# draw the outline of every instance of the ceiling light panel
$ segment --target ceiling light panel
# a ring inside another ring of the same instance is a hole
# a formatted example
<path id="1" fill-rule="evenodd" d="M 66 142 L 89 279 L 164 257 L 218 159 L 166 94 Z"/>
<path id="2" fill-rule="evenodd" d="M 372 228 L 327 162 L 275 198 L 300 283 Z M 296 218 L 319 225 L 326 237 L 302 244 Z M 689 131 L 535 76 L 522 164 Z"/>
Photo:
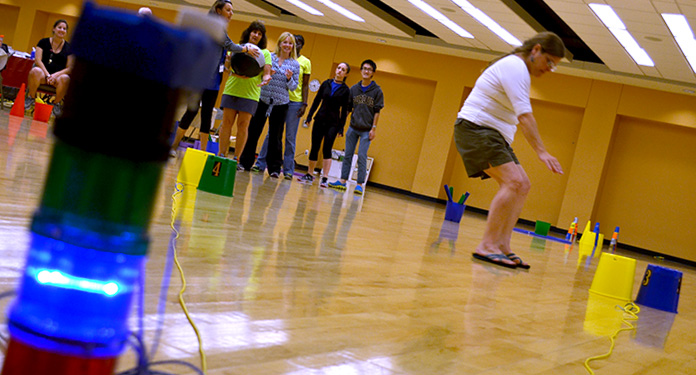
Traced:
<path id="1" fill-rule="evenodd" d="M 363 21 L 350 19 L 346 16 L 338 12 L 336 6 L 329 6 L 327 0 L 298 0 L 324 15 L 313 14 L 308 10 L 301 7 L 296 3 L 294 4 L 287 0 L 266 0 L 270 3 L 293 14 L 299 18 L 310 23 L 338 29 L 346 29 L 374 33 L 382 35 L 411 38 L 413 35 L 403 28 L 397 27 L 390 23 L 376 14 L 370 11 L 350 0 L 329 0 L 334 4 L 354 14 Z"/>
<path id="2" fill-rule="evenodd" d="M 546 4 L 560 17 L 565 21 L 568 25 L 582 40 L 602 61 L 611 70 L 624 73 L 638 75 L 644 75 L 644 73 L 630 56 L 624 50 L 612 33 L 604 25 L 583 0 L 545 0 Z M 650 0 L 635 0 L 637 2 Z"/>
<path id="3" fill-rule="evenodd" d="M 646 51 L 640 46 L 631 33 L 630 33 L 621 19 L 616 13 L 612 7 L 606 4 L 592 3 L 588 5 L 601 21 L 609 30 L 629 54 L 638 65 L 649 66 L 654 66 L 654 63 Z"/>
<path id="4" fill-rule="evenodd" d="M 499 52 L 509 52 L 513 47 L 504 41 L 468 14 L 459 6 L 451 0 L 422 0 L 473 35 L 474 39 L 461 37 L 444 26 L 439 22 L 412 5 L 406 0 L 381 0 L 400 12 L 444 41 L 450 44 L 484 50 Z M 535 31 L 501 1 L 479 0 L 474 1 L 469 0 L 470 4 L 483 12 L 517 38 L 523 40 L 534 35 Z"/>
<path id="5" fill-rule="evenodd" d="M 681 14 L 668 14 L 664 13 L 662 16 L 682 52 L 690 65 L 692 72 L 696 72 L 696 38 L 693 30 L 687 18 Z"/>

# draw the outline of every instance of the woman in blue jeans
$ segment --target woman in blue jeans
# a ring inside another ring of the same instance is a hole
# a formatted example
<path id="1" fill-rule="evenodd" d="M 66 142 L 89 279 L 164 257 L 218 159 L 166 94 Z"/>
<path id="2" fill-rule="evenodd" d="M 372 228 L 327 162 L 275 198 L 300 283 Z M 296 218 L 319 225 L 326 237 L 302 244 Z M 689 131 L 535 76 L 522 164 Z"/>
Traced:
<path id="1" fill-rule="evenodd" d="M 296 137 L 299 125 L 300 119 L 304 115 L 307 108 L 308 92 L 308 87 L 311 71 L 311 61 L 306 57 L 301 55 L 301 50 L 304 45 L 304 39 L 302 35 L 296 34 L 295 37 L 296 42 L 297 60 L 300 65 L 299 81 L 296 89 L 289 92 L 290 101 L 288 105 L 287 115 L 285 121 L 285 149 L 283 163 L 283 172 L 285 179 L 290 180 L 292 179 L 295 167 L 295 161 Z M 267 166 L 268 138 L 267 134 L 255 165 L 252 167 L 251 171 L 258 172 L 265 170 Z"/>

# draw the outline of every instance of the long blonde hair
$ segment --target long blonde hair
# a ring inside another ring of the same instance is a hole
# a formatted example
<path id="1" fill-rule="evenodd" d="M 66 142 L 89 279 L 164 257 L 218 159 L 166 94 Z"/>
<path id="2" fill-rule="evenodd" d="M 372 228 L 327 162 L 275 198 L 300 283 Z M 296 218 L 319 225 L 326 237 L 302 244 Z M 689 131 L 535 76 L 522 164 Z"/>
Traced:
<path id="1" fill-rule="evenodd" d="M 291 33 L 286 31 L 281 34 L 278 39 L 277 43 L 277 47 L 275 52 L 277 56 L 281 57 L 280 56 L 282 49 L 280 44 L 288 39 L 292 42 L 293 46 L 290 56 L 291 58 L 296 60 L 297 58 L 296 45 L 296 41 L 294 35 Z"/>

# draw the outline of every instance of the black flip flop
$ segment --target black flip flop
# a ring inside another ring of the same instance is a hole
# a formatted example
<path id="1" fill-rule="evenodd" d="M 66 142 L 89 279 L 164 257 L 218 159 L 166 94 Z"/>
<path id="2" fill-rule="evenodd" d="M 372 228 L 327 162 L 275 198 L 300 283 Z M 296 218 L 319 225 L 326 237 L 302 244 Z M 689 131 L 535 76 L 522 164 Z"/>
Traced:
<path id="1" fill-rule="evenodd" d="M 473 258 L 479 260 L 490 263 L 500 266 L 513 269 L 517 268 L 517 265 L 505 263 L 501 261 L 509 259 L 504 255 L 502 254 L 493 254 L 483 255 L 476 253 L 472 253 Z"/>
<path id="2" fill-rule="evenodd" d="M 530 269 L 531 266 L 528 264 L 524 264 L 524 261 L 518 256 L 514 253 L 508 253 L 510 254 L 506 254 L 507 258 L 512 261 L 515 262 L 518 268 L 526 269 Z"/>

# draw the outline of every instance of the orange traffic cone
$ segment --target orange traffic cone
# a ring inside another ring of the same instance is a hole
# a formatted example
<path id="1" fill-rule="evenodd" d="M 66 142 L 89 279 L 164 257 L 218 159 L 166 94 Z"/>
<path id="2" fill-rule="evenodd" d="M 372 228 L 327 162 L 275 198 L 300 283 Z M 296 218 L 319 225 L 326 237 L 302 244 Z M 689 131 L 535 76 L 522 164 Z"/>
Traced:
<path id="1" fill-rule="evenodd" d="M 25 84 L 22 84 L 20 89 L 14 102 L 13 106 L 11 110 L 10 115 L 15 116 L 24 117 L 25 107 L 24 109 L 25 103 Z"/>

